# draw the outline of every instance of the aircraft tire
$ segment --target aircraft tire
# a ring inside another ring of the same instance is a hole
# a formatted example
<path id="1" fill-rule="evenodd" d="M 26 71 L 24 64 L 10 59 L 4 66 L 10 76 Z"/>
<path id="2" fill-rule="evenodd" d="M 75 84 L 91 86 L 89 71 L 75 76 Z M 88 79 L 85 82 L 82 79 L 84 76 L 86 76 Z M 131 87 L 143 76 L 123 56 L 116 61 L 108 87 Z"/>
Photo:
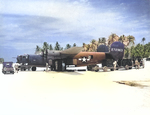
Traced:
<path id="1" fill-rule="evenodd" d="M 36 71 L 36 67 L 32 67 L 32 71 Z"/>

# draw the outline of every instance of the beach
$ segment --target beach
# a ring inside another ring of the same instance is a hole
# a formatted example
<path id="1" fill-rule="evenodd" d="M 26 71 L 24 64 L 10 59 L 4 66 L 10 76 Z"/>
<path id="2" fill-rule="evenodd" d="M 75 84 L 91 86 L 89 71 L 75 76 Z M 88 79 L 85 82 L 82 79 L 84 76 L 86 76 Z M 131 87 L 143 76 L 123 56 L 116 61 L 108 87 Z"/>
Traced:
<path id="1" fill-rule="evenodd" d="M 135 69 L 128 70 L 122 69 L 110 72 L 95 72 L 91 71 L 59 72 L 52 71 L 46 72 L 42 70 L 34 71 L 35 72 L 29 71 L 20 71 L 14 74 L 8 74 L 4 75 L 1 71 L 0 74 L 0 115 L 101 115 L 99 114 L 108 115 L 113 114 L 118 115 L 122 114 L 123 115 L 150 115 L 150 61 L 146 61 L 145 64 L 146 64 L 144 69 L 142 68 L 137 70 Z M 123 81 L 135 82 L 140 85 L 134 86 L 126 85 Z M 2 65 L 0 65 L 0 69 L 2 70 Z"/>

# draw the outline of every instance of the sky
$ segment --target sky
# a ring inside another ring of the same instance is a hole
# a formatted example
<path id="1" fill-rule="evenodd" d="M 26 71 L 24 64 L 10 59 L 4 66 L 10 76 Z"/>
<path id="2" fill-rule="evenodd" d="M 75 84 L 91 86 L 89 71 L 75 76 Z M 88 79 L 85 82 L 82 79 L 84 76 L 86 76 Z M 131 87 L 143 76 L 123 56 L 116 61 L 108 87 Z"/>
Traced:
<path id="1" fill-rule="evenodd" d="M 103 37 L 107 38 L 113 33 L 117 34 L 118 36 L 125 35 L 125 36 L 132 35 L 135 37 L 135 44 L 141 43 L 142 38 L 145 37 L 146 41 L 144 42 L 146 43 L 150 42 L 150 0 L 0 0 L 0 58 L 4 58 L 5 61 L 12 61 L 16 62 L 15 56 L 23 54 L 34 54 L 36 45 L 43 46 L 43 42 L 46 42 L 54 47 L 57 41 L 63 48 L 67 44 L 71 44 L 76 43 L 80 47 L 84 43 L 89 43 L 93 39 L 99 40 L 97 39 Z"/>

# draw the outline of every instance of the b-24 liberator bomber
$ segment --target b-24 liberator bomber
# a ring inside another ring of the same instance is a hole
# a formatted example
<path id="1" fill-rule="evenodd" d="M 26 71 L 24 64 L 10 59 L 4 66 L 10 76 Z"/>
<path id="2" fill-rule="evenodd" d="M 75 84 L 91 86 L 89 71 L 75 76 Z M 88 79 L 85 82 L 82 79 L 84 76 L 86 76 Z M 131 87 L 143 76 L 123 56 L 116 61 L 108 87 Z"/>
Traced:
<path id="1" fill-rule="evenodd" d="M 108 47 L 104 45 L 99 46 L 97 50 L 97 52 L 84 52 L 82 47 L 74 47 L 67 49 L 63 51 L 60 51 L 46 50 L 46 52 L 42 52 L 42 54 L 28 55 L 23 55 L 17 56 L 17 63 L 20 63 L 22 68 L 24 69 L 24 70 L 28 68 L 29 70 L 31 67 L 32 71 L 36 71 L 36 67 L 46 67 L 46 62 L 51 69 L 51 70 L 58 71 L 65 71 L 67 65 L 75 65 L 76 67 L 83 66 L 87 66 L 89 65 L 102 63 L 103 60 L 107 59 L 111 59 L 115 60 L 122 59 L 124 54 L 124 45 L 120 42 L 114 42 L 111 46 L 109 51 Z"/>

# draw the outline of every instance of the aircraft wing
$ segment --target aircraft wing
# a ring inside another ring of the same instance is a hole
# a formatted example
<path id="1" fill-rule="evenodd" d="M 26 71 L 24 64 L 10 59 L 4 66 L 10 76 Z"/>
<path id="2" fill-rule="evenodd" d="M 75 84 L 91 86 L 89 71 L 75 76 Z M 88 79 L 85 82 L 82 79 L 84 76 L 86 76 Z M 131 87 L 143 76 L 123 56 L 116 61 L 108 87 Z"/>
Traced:
<path id="1" fill-rule="evenodd" d="M 72 57 L 77 54 L 81 52 L 83 49 L 82 47 L 74 47 L 67 49 L 61 52 L 61 55 L 63 58 Z"/>
<path id="2" fill-rule="evenodd" d="M 73 47 L 68 49 L 67 49 L 61 52 L 61 54 L 64 54 L 75 55 L 82 51 L 84 49 L 81 47 Z"/>

